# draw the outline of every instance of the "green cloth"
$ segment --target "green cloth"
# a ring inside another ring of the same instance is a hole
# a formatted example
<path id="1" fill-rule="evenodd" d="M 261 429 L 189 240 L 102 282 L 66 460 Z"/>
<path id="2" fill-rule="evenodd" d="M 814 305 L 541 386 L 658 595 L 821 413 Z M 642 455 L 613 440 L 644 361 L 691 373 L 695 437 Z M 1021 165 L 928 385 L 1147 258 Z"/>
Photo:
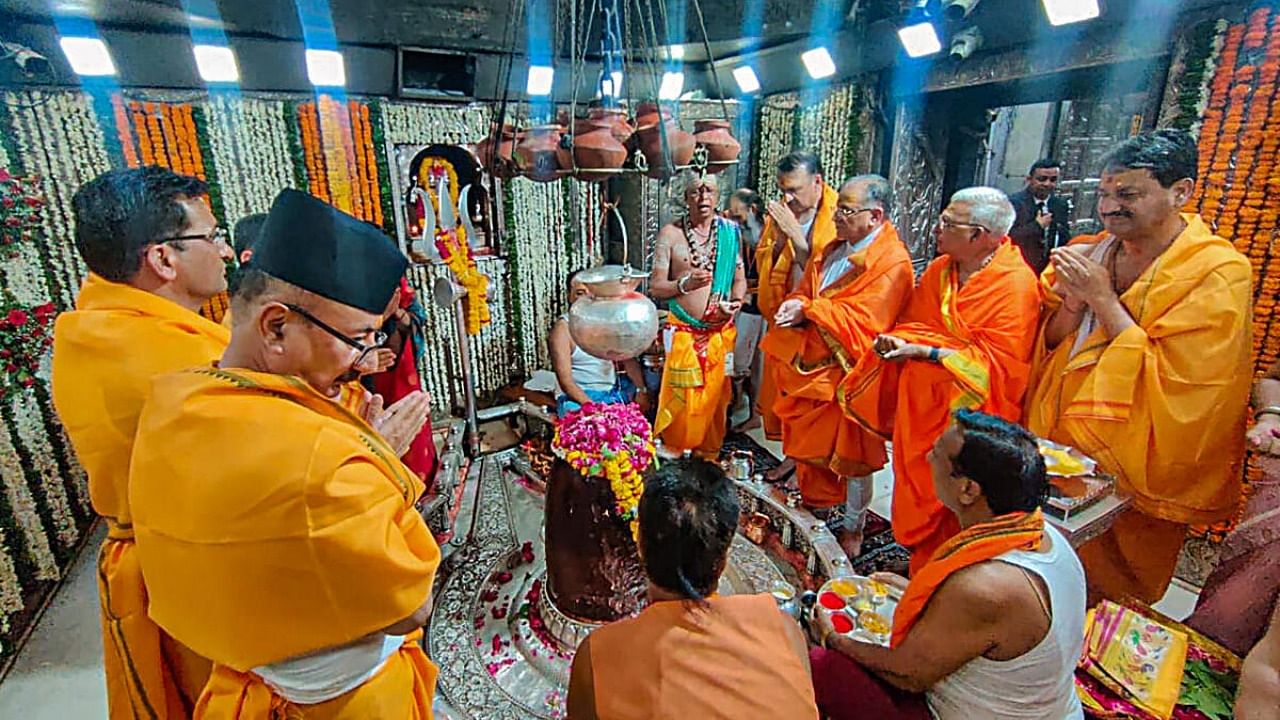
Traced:
<path id="1" fill-rule="evenodd" d="M 736 271 L 739 242 L 737 224 L 716 219 L 715 224 L 717 235 L 716 263 L 711 287 L 713 300 L 717 296 L 722 298 L 731 297 Z M 669 304 L 669 310 L 682 322 L 695 328 L 704 330 L 710 327 L 699 318 L 695 318 L 687 312 L 679 302 L 675 301 Z"/>

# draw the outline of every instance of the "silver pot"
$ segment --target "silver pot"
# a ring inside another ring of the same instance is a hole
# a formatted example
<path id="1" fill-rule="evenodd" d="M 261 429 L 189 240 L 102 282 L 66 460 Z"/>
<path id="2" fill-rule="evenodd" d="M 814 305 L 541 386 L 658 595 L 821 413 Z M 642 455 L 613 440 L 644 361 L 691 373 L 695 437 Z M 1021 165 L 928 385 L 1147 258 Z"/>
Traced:
<path id="1" fill-rule="evenodd" d="M 587 287 L 589 293 L 571 306 L 568 316 L 570 334 L 576 344 L 589 354 L 605 359 L 617 361 L 633 358 L 645 352 L 652 344 L 657 335 L 659 326 L 657 308 L 650 299 L 634 290 L 644 274 L 627 266 L 607 265 L 582 271 L 576 279 Z"/>

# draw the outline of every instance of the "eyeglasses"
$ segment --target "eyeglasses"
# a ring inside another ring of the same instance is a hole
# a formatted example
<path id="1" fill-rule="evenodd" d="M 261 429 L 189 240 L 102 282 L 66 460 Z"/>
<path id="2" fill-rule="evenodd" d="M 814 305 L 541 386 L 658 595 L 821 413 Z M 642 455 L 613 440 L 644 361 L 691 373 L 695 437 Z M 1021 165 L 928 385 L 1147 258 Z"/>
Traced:
<path id="1" fill-rule="evenodd" d="M 871 211 L 876 208 L 868 208 L 852 209 L 841 207 L 837 207 L 835 214 L 836 217 L 845 218 L 851 217 L 859 213 Z"/>
<path id="2" fill-rule="evenodd" d="M 365 345 L 349 337 L 338 330 L 320 320 L 308 311 L 301 307 L 290 303 L 282 303 L 287 309 L 301 316 L 315 326 L 360 352 L 352 366 L 359 366 L 369 354 L 383 346 L 387 342 L 388 334 L 382 331 L 373 332 L 374 345 Z"/>
<path id="3" fill-rule="evenodd" d="M 215 245 L 229 245 L 229 235 L 227 230 L 221 227 L 217 227 L 207 234 L 200 234 L 182 235 L 163 239 L 159 241 L 159 244 L 198 240 L 208 242 Z"/>
<path id="4" fill-rule="evenodd" d="M 953 220 L 946 216 L 939 216 L 939 223 L 942 229 L 950 229 L 960 227 L 977 228 L 987 232 L 991 232 L 988 228 L 980 224 L 961 222 Z"/>

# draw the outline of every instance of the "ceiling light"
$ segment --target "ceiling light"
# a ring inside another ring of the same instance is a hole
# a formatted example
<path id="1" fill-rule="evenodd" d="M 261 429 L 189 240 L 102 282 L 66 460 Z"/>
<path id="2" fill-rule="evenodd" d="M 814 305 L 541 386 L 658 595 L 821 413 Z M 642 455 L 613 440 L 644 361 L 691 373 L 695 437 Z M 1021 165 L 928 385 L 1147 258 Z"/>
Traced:
<path id="1" fill-rule="evenodd" d="M 194 45 L 193 50 L 200 75 L 205 82 L 212 83 L 236 83 L 239 79 L 238 68 L 235 56 L 230 47 L 215 45 Z"/>
<path id="2" fill-rule="evenodd" d="M 623 81 L 623 71 L 613 71 L 609 76 L 602 78 L 602 92 L 604 96 L 613 97 L 617 97 L 621 95 L 621 89 Z"/>
<path id="3" fill-rule="evenodd" d="M 932 23 L 926 21 L 900 28 L 898 32 L 901 43 L 909 56 L 915 58 L 931 55 L 939 52 L 942 47 L 936 29 Z"/>
<path id="4" fill-rule="evenodd" d="M 679 98 L 683 92 L 684 82 L 684 74 L 681 72 L 663 72 L 659 92 L 659 99 L 670 100 L 675 100 Z"/>
<path id="5" fill-rule="evenodd" d="M 683 45 L 674 45 L 669 47 L 670 58 L 674 60 L 683 60 L 685 56 L 685 49 Z"/>
<path id="6" fill-rule="evenodd" d="M 822 79 L 836 74 L 836 67 L 830 54 L 825 47 L 819 47 L 805 52 L 801 55 L 801 59 L 810 76 L 815 79 Z"/>
<path id="7" fill-rule="evenodd" d="M 953 21 L 957 21 L 965 18 L 969 16 L 977 5 L 980 0 L 950 0 L 945 3 L 944 12 L 946 19 Z"/>
<path id="8" fill-rule="evenodd" d="M 60 45 L 74 72 L 81 76 L 112 76 L 116 74 L 116 69 L 106 46 L 101 39 L 89 37 L 61 37 Z"/>
<path id="9" fill-rule="evenodd" d="M 1058 26 L 1093 19 L 1101 15 L 1098 0 L 1041 0 L 1049 21 L 1052 25 Z"/>
<path id="10" fill-rule="evenodd" d="M 345 70 L 343 56 L 338 51 L 307 49 L 305 54 L 309 80 L 314 86 L 323 87 L 341 87 L 346 85 Z"/>
<path id="11" fill-rule="evenodd" d="M 734 69 L 732 73 L 735 80 L 741 92 L 745 94 L 749 94 L 758 91 L 761 87 L 758 77 L 752 67 L 747 65 L 743 65 Z"/>
<path id="12" fill-rule="evenodd" d="M 533 65 L 529 67 L 526 90 L 527 94 L 531 96 L 546 96 L 550 95 L 552 90 L 554 77 L 554 68 L 550 66 L 540 65 Z"/>

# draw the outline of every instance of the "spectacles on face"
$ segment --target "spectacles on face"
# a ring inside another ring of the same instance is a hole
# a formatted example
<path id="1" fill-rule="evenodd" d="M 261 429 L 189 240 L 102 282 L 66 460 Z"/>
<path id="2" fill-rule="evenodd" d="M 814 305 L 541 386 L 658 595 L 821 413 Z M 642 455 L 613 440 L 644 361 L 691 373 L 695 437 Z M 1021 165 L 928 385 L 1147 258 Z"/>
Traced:
<path id="1" fill-rule="evenodd" d="M 842 218 L 846 219 L 863 212 L 870 212 L 875 208 L 866 208 L 852 209 L 838 206 L 835 212 L 836 217 Z"/>
<path id="2" fill-rule="evenodd" d="M 220 227 L 216 227 L 207 234 L 193 234 L 176 236 L 160 240 L 158 244 L 166 244 L 171 243 L 197 240 L 207 242 L 217 246 L 230 246 L 228 231 L 224 228 Z"/>
<path id="3" fill-rule="evenodd" d="M 944 230 L 955 228 L 976 228 L 990 233 L 990 230 L 984 226 L 979 224 L 956 221 L 944 215 L 939 218 L 940 227 Z"/>
<path id="4" fill-rule="evenodd" d="M 347 345 L 355 349 L 360 353 L 352 364 L 353 367 L 359 366 L 371 353 L 380 348 L 387 342 L 388 334 L 379 330 L 373 333 L 374 345 L 365 345 L 353 339 L 320 320 L 308 311 L 301 307 L 290 303 L 283 303 L 284 307 L 299 315 L 315 326 Z"/>

